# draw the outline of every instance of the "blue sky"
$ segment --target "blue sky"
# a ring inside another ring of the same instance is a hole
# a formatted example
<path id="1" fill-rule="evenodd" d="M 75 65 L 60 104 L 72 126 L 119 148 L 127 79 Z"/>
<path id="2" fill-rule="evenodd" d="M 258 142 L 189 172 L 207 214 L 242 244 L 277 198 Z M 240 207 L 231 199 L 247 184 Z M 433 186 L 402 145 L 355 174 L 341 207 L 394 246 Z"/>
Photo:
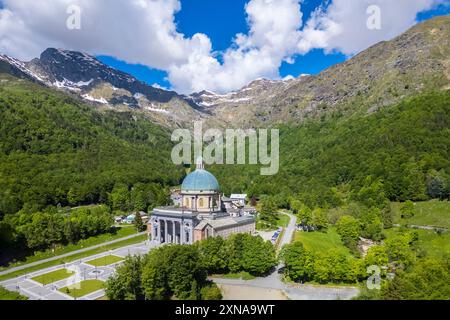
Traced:
<path id="1" fill-rule="evenodd" d="M 236 34 L 241 33 L 247 33 L 249 28 L 246 19 L 244 8 L 248 0 L 216 0 L 212 1 L 196 0 L 182 0 L 182 9 L 176 15 L 177 30 L 188 37 L 200 32 L 206 34 L 211 39 L 214 51 L 223 51 L 230 47 Z M 329 54 L 325 54 L 323 50 L 314 50 L 303 56 L 297 56 L 296 60 L 294 64 L 283 63 L 280 69 L 281 78 L 290 75 L 296 77 L 302 74 L 316 74 L 325 69 L 335 64 L 346 60 L 345 55 L 339 53 Z M 156 84 L 164 88 L 170 88 L 171 86 L 167 79 L 167 72 L 149 68 L 143 65 L 132 65 L 108 56 L 98 56 L 99 60 L 115 68 L 131 74 L 140 80 L 150 84 Z M 323 1 L 321 0 L 305 0 L 302 6 L 303 18 L 303 22 L 306 22 L 310 15 Z"/>
<path id="2" fill-rule="evenodd" d="M 207 35 L 211 40 L 214 51 L 223 51 L 231 46 L 234 36 L 238 33 L 248 33 L 249 28 L 247 23 L 244 8 L 247 0 L 216 0 L 212 1 L 196 0 L 181 0 L 182 8 L 175 16 L 178 32 L 190 37 L 199 32 Z M 297 77 L 302 74 L 316 74 L 333 65 L 344 61 L 348 58 L 344 54 L 338 53 L 325 54 L 323 49 L 315 49 L 304 55 L 296 55 L 294 64 L 283 63 L 280 69 L 280 77 L 291 75 Z M 98 56 L 100 60 L 113 67 L 131 74 L 141 80 L 151 84 L 157 84 L 165 88 L 171 88 L 170 83 L 166 80 L 167 72 L 149 68 L 142 65 L 132 65 L 108 56 Z M 417 21 L 423 21 L 438 15 L 450 14 L 450 7 L 442 5 L 431 11 L 419 13 L 417 17 Z M 303 22 L 307 21 L 311 14 L 323 1 L 319 0 L 305 0 L 302 5 Z"/>

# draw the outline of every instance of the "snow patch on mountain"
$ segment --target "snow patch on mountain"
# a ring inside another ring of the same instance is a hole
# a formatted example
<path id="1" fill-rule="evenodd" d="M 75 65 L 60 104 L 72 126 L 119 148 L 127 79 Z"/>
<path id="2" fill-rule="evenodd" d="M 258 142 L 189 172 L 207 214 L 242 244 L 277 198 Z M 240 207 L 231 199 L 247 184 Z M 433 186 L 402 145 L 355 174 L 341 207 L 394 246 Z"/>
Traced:
<path id="1" fill-rule="evenodd" d="M 82 98 L 88 101 L 94 102 L 102 104 L 108 104 L 108 102 L 105 98 L 101 97 L 100 99 L 97 99 L 88 94 L 84 94 L 83 96 L 82 94 Z"/>
<path id="2" fill-rule="evenodd" d="M 158 108 L 152 104 L 151 106 L 147 106 L 143 108 L 148 111 L 160 113 L 169 114 L 169 111 L 168 111 L 164 109 Z"/>
<path id="3" fill-rule="evenodd" d="M 66 79 L 67 78 L 63 78 L 63 81 L 56 81 L 53 83 L 53 87 L 54 86 L 61 89 L 67 89 L 71 91 L 77 91 L 77 92 L 81 91 L 81 88 L 84 87 L 88 86 L 95 80 L 93 79 L 92 79 L 88 81 L 82 81 L 76 82 L 76 83 Z"/>
<path id="4" fill-rule="evenodd" d="M 27 68 L 24 62 L 18 60 L 8 56 L 4 55 L 0 55 L 0 59 L 7 62 L 29 76 L 43 83 L 47 83 L 41 76 Z"/>

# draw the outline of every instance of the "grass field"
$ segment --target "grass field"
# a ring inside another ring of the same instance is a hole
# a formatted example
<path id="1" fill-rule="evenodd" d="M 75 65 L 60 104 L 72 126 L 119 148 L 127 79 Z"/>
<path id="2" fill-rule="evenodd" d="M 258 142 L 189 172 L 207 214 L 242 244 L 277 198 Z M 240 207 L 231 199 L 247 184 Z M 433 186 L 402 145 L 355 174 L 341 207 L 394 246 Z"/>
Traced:
<path id="1" fill-rule="evenodd" d="M 215 278 L 232 279 L 252 280 L 256 278 L 255 277 L 247 272 L 241 272 L 239 273 L 232 273 L 220 275 L 213 275 L 213 279 L 215 276 Z"/>
<path id="2" fill-rule="evenodd" d="M 28 298 L 24 296 L 21 296 L 19 293 L 10 291 L 0 286 L 0 300 L 28 300 Z"/>
<path id="3" fill-rule="evenodd" d="M 277 222 L 277 227 L 287 227 L 289 223 L 290 219 L 290 217 L 288 215 L 284 214 L 280 214 L 278 215 L 279 219 Z"/>
<path id="4" fill-rule="evenodd" d="M 415 203 L 414 210 L 414 216 L 410 218 L 406 219 L 401 219 L 401 209 L 403 205 L 402 203 L 391 203 L 391 207 L 395 223 L 404 225 L 405 224 L 411 225 L 430 226 L 441 227 L 446 228 L 450 228 L 450 202 L 448 201 L 430 200 L 432 201 L 419 202 Z"/>
<path id="5" fill-rule="evenodd" d="M 112 255 L 108 255 L 103 257 L 86 262 L 86 263 L 97 267 L 106 266 L 125 260 L 121 257 L 120 257 Z"/>
<path id="6" fill-rule="evenodd" d="M 277 213 L 276 215 L 278 218 L 276 225 L 270 225 L 264 221 L 263 221 L 258 218 L 257 217 L 256 224 L 256 229 L 262 231 L 270 231 L 275 230 L 279 227 L 287 227 L 289 223 L 290 219 L 289 216 L 283 213 Z"/>
<path id="7" fill-rule="evenodd" d="M 86 280 L 79 283 L 66 287 L 59 289 L 60 292 L 67 294 L 75 298 L 79 298 L 104 288 L 104 284 L 102 281 L 98 280 Z"/>
<path id="8" fill-rule="evenodd" d="M 44 285 L 46 285 L 68 278 L 74 274 L 74 272 L 66 269 L 61 269 L 48 273 L 32 278 L 32 280 L 33 280 L 40 283 Z"/>
<path id="9" fill-rule="evenodd" d="M 322 253 L 334 249 L 351 256 L 351 254 L 348 248 L 344 246 L 339 236 L 334 228 L 330 228 L 327 233 L 317 232 L 301 232 L 297 231 L 294 236 L 294 241 L 300 241 L 304 246 L 307 249 L 317 253 Z"/>
<path id="10" fill-rule="evenodd" d="M 431 230 L 409 229 L 407 231 L 414 231 L 418 233 L 419 237 L 417 244 L 418 247 L 424 250 L 430 257 L 441 258 L 445 257 L 445 255 L 450 256 L 450 232 L 439 234 Z M 384 232 L 388 239 L 400 233 L 400 228 L 392 228 L 394 229 L 385 230 Z"/>
<path id="11" fill-rule="evenodd" d="M 0 281 L 2 281 L 13 278 L 33 272 L 50 267 L 67 263 L 80 259 L 101 253 L 134 244 L 142 242 L 147 239 L 147 235 L 144 234 L 130 239 L 125 240 L 112 244 L 104 246 L 94 249 L 59 260 L 52 261 L 40 264 L 36 266 L 31 267 L 4 275 L 0 277 Z"/>

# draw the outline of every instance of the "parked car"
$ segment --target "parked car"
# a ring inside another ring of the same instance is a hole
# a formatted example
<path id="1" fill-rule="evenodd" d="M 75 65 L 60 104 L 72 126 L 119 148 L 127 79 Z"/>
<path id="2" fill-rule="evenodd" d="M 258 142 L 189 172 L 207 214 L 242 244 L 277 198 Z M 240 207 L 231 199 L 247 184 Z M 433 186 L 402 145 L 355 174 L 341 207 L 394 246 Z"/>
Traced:
<path id="1" fill-rule="evenodd" d="M 297 229 L 298 231 L 311 232 L 316 231 L 316 228 L 312 226 L 298 225 L 297 224 Z"/>

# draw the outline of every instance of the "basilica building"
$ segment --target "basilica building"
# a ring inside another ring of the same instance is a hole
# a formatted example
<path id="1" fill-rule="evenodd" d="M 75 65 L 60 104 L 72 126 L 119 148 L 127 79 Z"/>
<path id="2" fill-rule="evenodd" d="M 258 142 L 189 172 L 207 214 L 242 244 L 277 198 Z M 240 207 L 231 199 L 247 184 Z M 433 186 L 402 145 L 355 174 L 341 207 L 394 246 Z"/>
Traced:
<path id="1" fill-rule="evenodd" d="M 188 175 L 183 181 L 179 195 L 178 203 L 170 207 L 158 207 L 153 210 L 148 227 L 149 236 L 154 241 L 160 244 L 190 244 L 211 237 L 219 236 L 224 238 L 237 233 L 255 233 L 255 209 L 247 206 L 241 201 L 235 201 L 220 194 L 219 184 L 216 178 L 209 172 L 204 169 L 203 161 L 199 158 L 196 170 Z"/>

